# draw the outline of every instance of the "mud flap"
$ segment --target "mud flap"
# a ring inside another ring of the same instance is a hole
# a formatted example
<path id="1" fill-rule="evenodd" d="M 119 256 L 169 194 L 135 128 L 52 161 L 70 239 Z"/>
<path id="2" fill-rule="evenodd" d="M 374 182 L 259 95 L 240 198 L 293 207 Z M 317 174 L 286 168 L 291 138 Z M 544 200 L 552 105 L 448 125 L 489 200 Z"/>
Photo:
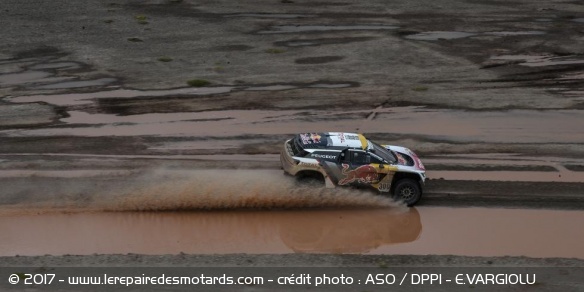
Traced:
<path id="1" fill-rule="evenodd" d="M 335 184 L 331 181 L 330 177 L 328 176 L 329 175 L 325 176 L 325 187 L 328 188 L 335 188 Z"/>

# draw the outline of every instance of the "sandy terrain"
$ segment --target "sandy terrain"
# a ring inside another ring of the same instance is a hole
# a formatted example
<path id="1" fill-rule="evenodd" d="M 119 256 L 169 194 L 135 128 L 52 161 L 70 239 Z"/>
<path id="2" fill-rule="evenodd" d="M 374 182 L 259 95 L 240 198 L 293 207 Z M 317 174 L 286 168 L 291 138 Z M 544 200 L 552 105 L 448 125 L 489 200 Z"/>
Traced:
<path id="1" fill-rule="evenodd" d="M 202 216 L 204 222 L 253 222 L 248 225 L 200 225 L 250 230 L 244 237 L 266 229 L 276 243 L 313 238 L 318 231 L 304 233 L 288 225 L 305 215 L 280 216 L 292 207 L 295 210 L 318 210 L 310 216 L 330 224 L 327 230 L 340 225 L 319 211 L 323 209 L 384 209 L 376 213 L 382 218 L 395 218 L 393 212 L 403 209 L 386 198 L 365 192 L 298 189 L 294 181 L 281 175 L 278 154 L 282 142 L 298 131 L 357 131 L 383 144 L 404 145 L 416 151 L 425 163 L 429 179 L 419 210 L 422 227 L 441 218 L 436 210 L 457 214 L 457 207 L 522 208 L 518 213 L 541 210 L 542 222 L 554 222 L 545 212 L 566 212 L 565 222 L 582 218 L 584 209 L 584 133 L 580 130 L 584 115 L 584 5 L 576 1 L 4 1 L 0 10 L 0 215 L 4 223 L 24 215 L 30 227 L 43 229 L 38 216 L 57 214 L 97 214 L 90 222 L 111 224 L 109 221 L 91 221 L 110 211 L 189 211 L 199 215 L 200 210 L 272 209 L 274 225 L 259 224 L 256 219 Z M 311 251 L 273 245 L 279 255 L 262 255 L 262 244 L 250 239 L 249 245 L 260 249 L 188 250 L 188 253 L 248 253 L 251 255 L 207 255 L 202 257 L 220 265 L 264 266 L 290 258 L 290 265 L 376 266 L 378 256 L 338 255 L 344 253 L 369 253 L 373 248 L 386 248 L 383 262 L 440 265 L 454 260 L 454 265 L 488 265 L 485 262 L 501 261 L 505 265 L 582 266 L 580 253 L 542 253 L 550 249 L 542 242 L 530 255 L 503 249 L 500 253 L 484 254 L 485 249 L 449 256 L 457 251 L 437 251 L 429 257 L 389 255 L 395 250 L 390 239 L 395 234 L 375 231 L 363 234 L 363 242 L 352 243 L 355 249 L 313 248 L 326 255 L 287 255 Z M 83 250 L 74 258 L 62 256 L 62 251 L 44 257 L 34 245 L 27 253 L 21 243 L 41 239 L 22 237 L 10 224 L 0 226 L 14 241 L 4 240 L 2 255 L 26 255 L 31 257 L 2 257 L 0 265 L 196 265 L 200 257 L 175 255 L 185 247 L 160 251 L 163 256 L 90 255 L 100 250 Z M 576 228 L 566 241 L 551 228 L 528 234 L 558 239 L 568 252 L 573 241 L 583 234 Z M 413 229 L 425 243 L 432 229 Z M 410 249 L 399 254 L 430 254 L 425 248 Z M 514 221 L 519 226 L 538 226 L 538 222 Z M 293 230 L 293 237 L 282 236 L 281 230 Z M 157 247 L 143 249 L 148 254 L 156 254 Z M 124 247 L 110 253 L 128 253 Z M 530 256 L 531 258 L 505 258 L 503 256 Z M 351 230 L 368 230 L 360 225 Z"/>

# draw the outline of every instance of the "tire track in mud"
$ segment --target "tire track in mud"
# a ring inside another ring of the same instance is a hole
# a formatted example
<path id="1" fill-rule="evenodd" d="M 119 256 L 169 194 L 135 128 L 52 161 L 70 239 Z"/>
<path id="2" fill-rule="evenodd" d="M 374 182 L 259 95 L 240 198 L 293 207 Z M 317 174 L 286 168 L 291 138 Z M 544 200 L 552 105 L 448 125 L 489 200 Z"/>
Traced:
<path id="1" fill-rule="evenodd" d="M 322 187 L 298 185 L 293 178 L 285 176 L 278 171 L 268 170 L 182 170 L 162 168 L 137 175 L 113 177 L 98 182 L 91 178 L 81 182 L 79 178 L 66 179 L 64 183 L 51 185 L 37 183 L 24 189 L 14 189 L 10 191 L 17 193 L 27 192 L 27 196 L 16 203 L 0 205 L 0 214 L 62 212 L 140 211 L 214 210 L 219 209 L 326 208 L 383 208 L 400 205 L 388 197 L 377 195 L 373 192 L 353 189 L 327 189 Z"/>

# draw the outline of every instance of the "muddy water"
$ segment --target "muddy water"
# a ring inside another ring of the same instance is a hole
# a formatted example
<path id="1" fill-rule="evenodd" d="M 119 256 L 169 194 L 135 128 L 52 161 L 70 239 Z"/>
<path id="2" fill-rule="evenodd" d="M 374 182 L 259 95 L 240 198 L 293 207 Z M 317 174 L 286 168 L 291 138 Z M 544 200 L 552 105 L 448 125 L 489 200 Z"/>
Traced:
<path id="1" fill-rule="evenodd" d="M 344 131 L 353 132 L 410 134 L 412 133 L 456 141 L 466 141 L 532 143 L 584 143 L 584 135 L 579 127 L 583 114 L 581 110 L 560 110 L 548 111 L 514 110 L 503 112 L 470 112 L 450 110 L 433 110 L 416 107 L 400 107 L 340 112 L 314 111 L 307 115 L 305 111 L 293 110 L 282 111 L 262 110 L 238 110 L 149 114 L 125 116 L 118 116 L 110 114 L 93 114 L 77 111 L 69 111 L 70 117 L 60 119 L 66 124 L 74 125 L 76 127 L 53 127 L 45 129 L 0 130 L 0 135 L 17 136 L 137 136 L 143 135 L 160 136 L 200 136 L 219 137 L 245 135 L 291 134 L 306 131 Z M 355 120 L 353 114 L 365 114 L 375 112 L 374 118 Z M 318 123 L 313 122 L 318 118 Z"/>
<path id="2" fill-rule="evenodd" d="M 468 168 L 474 167 L 478 170 L 434 170 L 430 167 L 425 175 L 430 179 L 492 181 L 556 182 L 575 182 L 580 183 L 584 181 L 584 172 L 568 170 L 563 164 L 581 164 L 581 159 L 542 157 L 531 157 L 527 156 L 515 157 L 511 155 L 499 153 L 480 155 L 464 155 L 460 157 L 456 155 L 443 155 L 443 158 L 430 158 L 424 159 L 424 163 L 435 164 L 454 164 L 464 166 Z M 109 176 L 115 175 L 120 176 L 128 176 L 135 175 L 134 171 L 114 169 L 86 169 L 84 170 L 0 170 L 0 178 L 19 177 L 59 177 L 63 178 Z M 171 160 L 199 160 L 222 161 L 239 161 L 243 163 L 247 161 L 277 163 L 279 159 L 279 154 L 261 154 L 255 155 L 233 154 L 231 155 L 171 155 Z M 169 155 L 106 155 L 45 153 L 45 154 L 24 153 L 10 155 L 14 157 L 25 156 L 56 157 L 74 157 L 82 159 L 109 159 L 123 165 L 125 160 L 142 159 L 168 161 Z M 228 140 L 218 144 L 214 142 L 199 141 L 179 143 L 167 143 L 151 149 L 167 150 L 172 149 L 197 149 L 201 147 L 221 147 L 228 148 L 235 145 L 236 141 Z M 555 171 L 505 170 L 479 170 L 486 165 L 491 166 L 527 166 L 555 168 Z M 253 173 L 261 176 L 273 175 L 273 170 L 263 169 L 255 169 Z"/>
<path id="3" fill-rule="evenodd" d="M 0 221 L 0 234 L 4 235 L 0 243 L 0 256 L 20 255 L 118 253 L 165 254 L 190 253 L 207 254 L 242 253 L 354 253 L 389 254 L 446 254 L 480 256 L 584 257 L 584 233 L 579 226 L 584 218 L 584 211 L 529 210 L 466 208 L 397 208 L 375 209 L 247 211 L 125 213 L 92 213 L 3 216 Z"/>

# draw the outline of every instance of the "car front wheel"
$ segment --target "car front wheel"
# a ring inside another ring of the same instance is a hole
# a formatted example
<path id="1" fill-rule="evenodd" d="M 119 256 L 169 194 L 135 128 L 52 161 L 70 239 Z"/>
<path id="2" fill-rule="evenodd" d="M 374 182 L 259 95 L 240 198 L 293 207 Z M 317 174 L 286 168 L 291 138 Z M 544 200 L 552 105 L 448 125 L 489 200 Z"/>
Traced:
<path id="1" fill-rule="evenodd" d="M 419 184 L 415 180 L 411 179 L 400 179 L 397 183 L 394 189 L 393 194 L 394 199 L 400 202 L 404 203 L 408 206 L 412 206 L 418 202 L 422 196 L 422 192 Z"/>

